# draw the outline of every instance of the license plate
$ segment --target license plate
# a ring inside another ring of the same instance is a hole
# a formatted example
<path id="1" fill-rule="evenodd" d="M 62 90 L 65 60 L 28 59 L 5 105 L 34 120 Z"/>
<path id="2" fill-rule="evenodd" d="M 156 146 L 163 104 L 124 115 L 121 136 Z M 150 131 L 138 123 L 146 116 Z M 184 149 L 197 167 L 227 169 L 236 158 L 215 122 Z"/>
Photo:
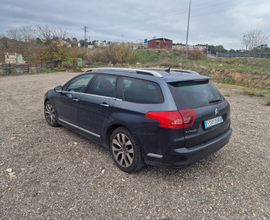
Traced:
<path id="1" fill-rule="evenodd" d="M 223 122 L 223 120 L 222 116 L 217 117 L 210 120 L 204 121 L 205 128 L 208 128 L 221 123 Z"/>

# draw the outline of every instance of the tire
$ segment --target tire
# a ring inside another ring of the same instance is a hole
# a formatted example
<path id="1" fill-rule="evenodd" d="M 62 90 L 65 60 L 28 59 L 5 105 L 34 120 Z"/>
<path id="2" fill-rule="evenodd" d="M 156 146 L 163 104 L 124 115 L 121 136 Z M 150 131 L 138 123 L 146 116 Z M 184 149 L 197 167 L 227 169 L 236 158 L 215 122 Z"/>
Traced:
<path id="1" fill-rule="evenodd" d="M 47 122 L 50 126 L 55 127 L 59 126 L 58 122 L 57 124 L 57 119 L 55 111 L 53 106 L 50 101 L 46 101 L 44 107 L 44 115 Z"/>
<path id="2" fill-rule="evenodd" d="M 123 171 L 127 173 L 134 173 L 138 171 L 143 168 L 144 164 L 140 148 L 136 139 L 123 127 L 118 127 L 112 134 L 110 138 L 110 149 L 112 156 L 113 159 L 116 165 Z"/>

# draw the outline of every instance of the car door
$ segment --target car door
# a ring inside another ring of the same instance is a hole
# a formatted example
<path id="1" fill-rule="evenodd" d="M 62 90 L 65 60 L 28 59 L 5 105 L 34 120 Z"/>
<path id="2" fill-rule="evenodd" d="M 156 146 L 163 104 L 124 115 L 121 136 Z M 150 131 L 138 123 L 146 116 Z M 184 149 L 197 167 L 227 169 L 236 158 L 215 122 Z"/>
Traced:
<path id="1" fill-rule="evenodd" d="M 95 80 L 91 85 L 85 95 L 81 97 L 79 111 L 79 126 L 87 131 L 92 135 L 96 137 L 100 137 L 106 124 L 108 118 L 112 110 L 115 100 L 116 100 L 115 95 L 117 76 L 111 75 L 98 75 Z"/>
<path id="2" fill-rule="evenodd" d="M 94 74 L 89 74 L 87 75 L 82 75 L 77 77 L 70 81 L 69 85 L 67 87 L 60 95 L 55 98 L 55 103 L 57 111 L 58 116 L 58 120 L 62 122 L 70 125 L 77 126 L 79 125 L 78 112 L 78 108 L 80 104 L 80 100 L 83 95 L 83 93 L 91 79 L 93 78 Z"/>

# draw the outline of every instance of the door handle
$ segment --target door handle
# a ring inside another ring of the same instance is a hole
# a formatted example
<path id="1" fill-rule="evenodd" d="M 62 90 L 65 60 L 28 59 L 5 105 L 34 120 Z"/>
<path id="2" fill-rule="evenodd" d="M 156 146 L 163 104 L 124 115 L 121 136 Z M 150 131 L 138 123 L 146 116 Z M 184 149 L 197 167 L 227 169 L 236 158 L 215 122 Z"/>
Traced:
<path id="1" fill-rule="evenodd" d="M 108 107 L 110 106 L 106 103 L 101 103 L 103 104 L 99 104 L 104 107 Z"/>
<path id="2" fill-rule="evenodd" d="M 78 102 L 80 100 L 76 98 L 75 98 L 72 100 Z"/>

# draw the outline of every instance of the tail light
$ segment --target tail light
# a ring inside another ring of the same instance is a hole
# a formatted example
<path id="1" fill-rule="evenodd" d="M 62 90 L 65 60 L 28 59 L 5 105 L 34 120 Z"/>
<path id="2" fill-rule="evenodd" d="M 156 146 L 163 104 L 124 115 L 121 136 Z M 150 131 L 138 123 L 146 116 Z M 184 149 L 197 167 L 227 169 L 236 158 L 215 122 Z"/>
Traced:
<path id="1" fill-rule="evenodd" d="M 231 110 L 229 102 L 226 100 L 226 105 L 227 103 L 228 109 L 227 118 L 229 119 L 231 114 Z"/>
<path id="2" fill-rule="evenodd" d="M 172 111 L 152 112 L 148 112 L 146 115 L 146 117 L 160 121 L 160 125 L 158 126 L 162 127 L 174 129 L 188 127 L 192 126 L 195 120 L 196 116 L 193 110 L 184 110 L 180 111 Z"/>

